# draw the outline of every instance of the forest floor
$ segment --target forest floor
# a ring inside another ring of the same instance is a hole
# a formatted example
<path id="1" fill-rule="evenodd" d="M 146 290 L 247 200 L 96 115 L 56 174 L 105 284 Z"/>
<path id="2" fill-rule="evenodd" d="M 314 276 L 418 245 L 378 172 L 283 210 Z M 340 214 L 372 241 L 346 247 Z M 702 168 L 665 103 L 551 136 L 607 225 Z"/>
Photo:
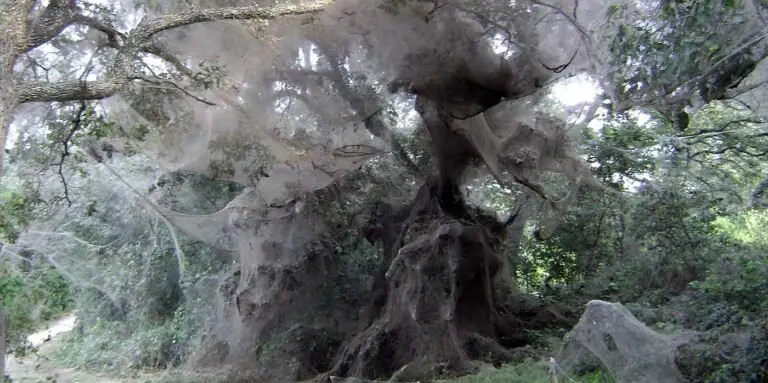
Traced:
<path id="1" fill-rule="evenodd" d="M 6 373 L 14 383 L 48 383 L 55 382 L 88 383 L 144 383 L 153 380 L 146 377 L 138 379 L 126 379 L 107 376 L 63 366 L 55 361 L 54 354 L 62 335 L 72 330 L 77 322 L 75 313 L 70 313 L 46 326 L 41 330 L 27 337 L 33 348 L 37 348 L 37 352 L 29 352 L 24 357 L 18 358 L 14 356 L 6 356 Z"/>
<path id="2" fill-rule="evenodd" d="M 29 352 L 23 357 L 7 356 L 6 361 L 6 374 L 16 383 L 149 383 L 169 381 L 190 381 L 186 379 L 173 378 L 176 374 L 170 371 L 151 373 L 143 373 L 135 377 L 121 377 L 98 373 L 64 366 L 56 360 L 55 354 L 60 344 L 63 335 L 75 328 L 77 319 L 75 313 L 70 313 L 49 324 L 39 331 L 27 337 L 33 349 L 37 352 Z M 461 383 L 494 383 L 498 382 L 513 383 L 544 383 L 550 381 L 547 377 L 547 364 L 540 361 L 526 363 L 516 366 L 507 366 L 498 370 L 490 368 L 474 376 L 469 376 L 454 380 L 440 382 Z"/>

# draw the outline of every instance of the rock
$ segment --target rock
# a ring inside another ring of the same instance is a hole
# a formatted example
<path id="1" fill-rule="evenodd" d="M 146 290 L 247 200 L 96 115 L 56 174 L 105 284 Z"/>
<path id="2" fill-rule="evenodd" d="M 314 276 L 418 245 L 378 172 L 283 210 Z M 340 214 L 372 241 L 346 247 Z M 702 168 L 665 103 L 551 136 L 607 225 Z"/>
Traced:
<path id="1" fill-rule="evenodd" d="M 662 334 L 652 330 L 632 315 L 628 309 L 619 303 L 613 303 L 597 300 L 588 302 L 586 309 L 579 322 L 567 335 L 562 348 L 556 359 L 561 368 L 567 373 L 583 372 L 586 364 L 591 364 L 594 369 L 594 361 L 599 361 L 603 369 L 611 373 L 618 382 L 679 383 L 687 381 L 676 366 L 675 358 L 678 347 L 688 342 L 689 336 L 675 337 Z"/>

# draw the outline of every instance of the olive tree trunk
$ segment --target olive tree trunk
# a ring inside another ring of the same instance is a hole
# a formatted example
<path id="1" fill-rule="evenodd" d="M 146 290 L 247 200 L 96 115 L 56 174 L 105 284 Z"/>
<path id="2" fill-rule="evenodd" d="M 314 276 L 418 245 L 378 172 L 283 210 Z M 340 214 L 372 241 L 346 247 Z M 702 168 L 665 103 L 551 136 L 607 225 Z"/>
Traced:
<path id="1" fill-rule="evenodd" d="M 5 372 L 5 361 L 7 352 L 6 348 L 5 335 L 5 322 L 4 324 L 5 315 L 4 310 L 0 307 L 0 382 L 4 382 Z"/>
<path id="2" fill-rule="evenodd" d="M 0 177 L 3 173 L 3 160 L 8 132 L 12 119 L 12 115 L 17 103 L 15 95 L 13 91 L 15 87 L 13 72 L 13 67 L 22 47 L 26 46 L 27 30 L 27 24 L 18 20 L 25 20 L 33 4 L 32 0 L 0 0 L 0 138 Z M 5 312 L 0 305 L 0 381 L 5 381 L 5 363 L 6 355 L 5 326 Z"/>
<path id="3" fill-rule="evenodd" d="M 2 176 L 4 168 L 3 160 L 8 132 L 12 119 L 12 114 L 18 101 L 14 92 L 15 86 L 15 80 L 13 76 L 13 67 L 18 56 L 28 44 L 28 25 L 26 21 L 34 3 L 34 0 L 0 0 L 0 176 Z"/>

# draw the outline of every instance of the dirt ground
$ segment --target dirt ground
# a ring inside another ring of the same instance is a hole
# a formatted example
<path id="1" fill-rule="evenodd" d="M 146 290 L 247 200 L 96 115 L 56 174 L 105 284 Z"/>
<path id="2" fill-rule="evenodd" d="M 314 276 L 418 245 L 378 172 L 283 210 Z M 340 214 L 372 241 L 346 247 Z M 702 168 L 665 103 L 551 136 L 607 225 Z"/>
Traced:
<path id="1" fill-rule="evenodd" d="M 40 382 L 83 383 L 147 383 L 155 381 L 149 377 L 137 379 L 125 379 L 99 375 L 62 366 L 56 363 L 53 356 L 57 346 L 57 342 L 63 334 L 73 329 L 76 322 L 76 315 L 72 313 L 54 322 L 42 330 L 32 334 L 28 338 L 33 347 L 38 347 L 37 353 L 32 353 L 22 358 L 11 356 L 6 357 L 6 373 L 14 383 L 36 383 Z"/>
<path id="2" fill-rule="evenodd" d="M 36 353 L 30 352 L 24 358 L 17 358 L 13 356 L 6 357 L 6 373 L 11 379 L 13 383 L 176 383 L 180 382 L 191 383 L 227 382 L 228 367 L 206 370 L 191 370 L 179 369 L 150 372 L 144 372 L 132 371 L 132 377 L 107 375 L 64 366 L 58 363 L 54 357 L 63 335 L 75 328 L 77 320 L 76 313 L 71 313 L 49 324 L 39 331 L 27 337 L 33 348 L 38 348 Z"/>

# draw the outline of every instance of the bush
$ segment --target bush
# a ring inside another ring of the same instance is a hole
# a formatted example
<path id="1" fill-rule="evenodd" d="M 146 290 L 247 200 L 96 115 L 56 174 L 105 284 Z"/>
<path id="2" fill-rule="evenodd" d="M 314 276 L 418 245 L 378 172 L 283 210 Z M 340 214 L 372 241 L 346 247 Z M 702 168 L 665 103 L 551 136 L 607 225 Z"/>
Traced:
<path id="1" fill-rule="evenodd" d="M 725 313 L 726 320 L 720 321 L 721 326 L 704 331 L 699 334 L 700 343 L 686 346 L 681 348 L 678 357 L 678 364 L 684 374 L 692 381 L 703 381 L 715 383 L 742 382 L 758 383 L 768 381 L 768 319 L 757 322 L 750 322 L 745 318 L 738 315 L 737 311 L 724 309 L 724 306 L 718 306 L 706 322 L 711 325 L 713 318 L 717 318 L 720 313 Z M 733 324 L 736 322 L 745 322 L 745 324 Z"/>
<path id="2" fill-rule="evenodd" d="M 24 351 L 23 345 L 28 334 L 32 332 L 44 322 L 52 319 L 72 309 L 72 297 L 69 283 L 52 267 L 47 265 L 26 271 L 16 265 L 7 261 L 0 264 L 0 303 L 6 312 L 6 340 L 9 350 Z"/>
<path id="3" fill-rule="evenodd" d="M 175 312 L 172 318 L 166 322 L 140 328 L 132 328 L 128 323 L 136 321 L 106 321 L 98 318 L 93 325 L 69 333 L 63 340 L 62 345 L 57 351 L 56 358 L 67 365 L 102 371 L 122 371 L 126 369 L 155 369 L 181 365 L 192 348 L 195 335 L 194 328 L 188 324 L 185 310 L 181 308 Z"/>
<path id="4" fill-rule="evenodd" d="M 768 304 L 762 297 L 768 296 L 768 259 L 756 249 L 743 248 L 737 254 L 724 257 L 719 263 L 712 265 L 709 275 L 703 280 L 691 283 L 694 290 L 692 299 L 686 299 L 686 325 L 700 332 L 699 338 L 700 344 L 688 350 L 684 363 L 687 374 L 692 380 L 722 383 L 727 382 L 761 382 L 768 381 L 768 341 Z"/>
<path id="5" fill-rule="evenodd" d="M 436 382 L 453 383 L 547 383 L 551 382 L 549 375 L 550 365 L 544 361 L 528 360 L 522 363 L 511 365 L 505 365 L 498 369 L 493 368 L 489 366 L 481 369 L 479 373 L 450 380 L 440 380 Z M 612 383 L 616 381 L 606 373 L 600 370 L 597 370 L 585 375 L 565 378 L 561 377 L 560 381 L 565 381 L 581 383 Z"/>
<path id="6" fill-rule="evenodd" d="M 19 275 L 6 273 L 5 275 L 0 275 L 0 296 L 2 299 L 1 303 L 5 312 L 5 335 L 8 349 L 12 350 L 23 343 L 24 337 L 34 329 L 35 323 L 32 317 L 33 313 L 32 306 L 25 303 L 24 296 L 25 283 L 23 278 Z"/>
<path id="7" fill-rule="evenodd" d="M 704 280 L 693 282 L 692 287 L 703 294 L 706 300 L 713 303 L 717 302 L 729 304 L 747 312 L 755 313 L 768 311 L 768 300 L 755 298 L 768 296 L 768 255 L 755 253 L 746 248 L 742 253 L 722 259 L 719 263 L 712 266 L 708 275 Z"/>

